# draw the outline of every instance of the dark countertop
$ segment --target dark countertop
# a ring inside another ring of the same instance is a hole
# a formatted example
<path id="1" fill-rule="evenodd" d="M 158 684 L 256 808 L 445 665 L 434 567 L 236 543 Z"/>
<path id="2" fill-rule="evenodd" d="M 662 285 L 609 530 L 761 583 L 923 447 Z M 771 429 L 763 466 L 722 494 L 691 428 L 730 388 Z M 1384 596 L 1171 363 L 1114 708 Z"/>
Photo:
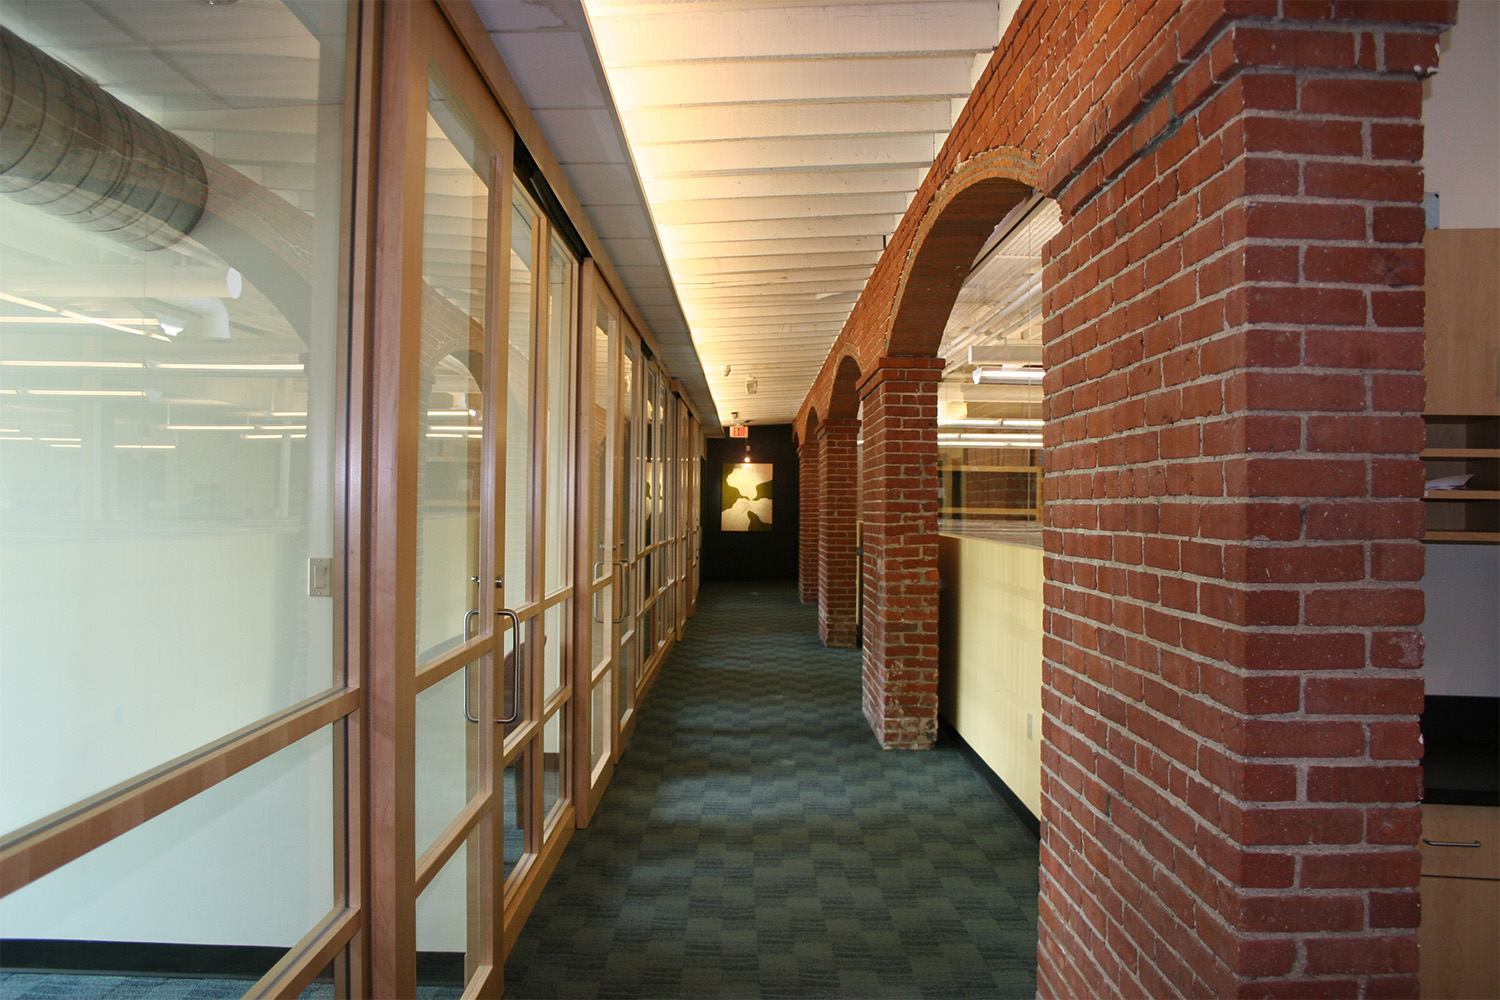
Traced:
<path id="1" fill-rule="evenodd" d="M 1424 803 L 1500 807 L 1500 697 L 1427 696 L 1421 720 L 1424 742 Z"/>

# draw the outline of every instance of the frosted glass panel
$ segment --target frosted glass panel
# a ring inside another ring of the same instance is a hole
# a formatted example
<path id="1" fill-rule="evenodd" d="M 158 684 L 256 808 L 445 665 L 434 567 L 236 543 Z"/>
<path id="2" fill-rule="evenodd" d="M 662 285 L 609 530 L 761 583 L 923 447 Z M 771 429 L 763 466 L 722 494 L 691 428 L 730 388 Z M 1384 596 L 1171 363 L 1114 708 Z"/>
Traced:
<path id="1" fill-rule="evenodd" d="M 416 854 L 421 855 L 461 810 L 478 789 L 479 743 L 478 722 L 468 722 L 469 717 L 479 719 L 479 683 L 490 658 L 485 657 L 468 668 L 460 670 L 419 693 L 416 704 L 415 797 L 416 805 Z"/>
<path id="2" fill-rule="evenodd" d="M 561 242 L 554 237 L 549 257 L 548 298 L 547 400 L 544 431 L 546 467 L 544 507 L 545 517 L 545 552 L 544 593 L 550 594 L 570 583 L 573 525 L 568 486 L 571 478 L 574 395 L 576 380 L 574 314 L 576 263 Z"/>
<path id="3" fill-rule="evenodd" d="M 311 560 L 335 559 L 343 546 L 334 538 L 338 294 L 346 240 L 340 240 L 344 4 L 287 6 L 271 0 L 234 10 L 203 4 L 144 0 L 130 4 L 5 3 L 0 20 L 28 53 L 7 126 L 7 148 L 31 149 L 26 128 L 54 136 L 82 102 L 110 109 L 102 138 L 127 144 L 90 160 L 64 181 L 28 156 L 7 165 L 7 196 L 0 196 L 0 759 L 9 762 L 0 803 L 0 832 L 15 829 L 338 684 L 332 637 L 335 603 L 330 590 L 310 586 Z M 214 39 L 211 63 L 232 72 L 183 72 L 182 38 Z M 91 174 L 127 157 L 142 168 L 117 189 Z"/>
<path id="4" fill-rule="evenodd" d="M 532 416 L 532 344 L 535 213 L 518 187 L 514 193 L 510 256 L 510 294 L 508 321 L 507 420 L 505 462 L 505 550 L 504 565 L 505 601 L 512 607 L 518 607 L 531 598 L 529 559 L 531 548 L 529 525 L 530 443 Z"/>
<path id="5" fill-rule="evenodd" d="M 468 837 L 418 897 L 416 903 L 416 945 L 419 952 L 466 953 L 469 949 L 471 925 L 477 933 L 477 894 L 471 885 L 470 866 L 479 853 L 478 829 Z"/>
<path id="6" fill-rule="evenodd" d="M 416 651 L 419 664 L 445 652 L 462 642 L 469 611 L 478 607 L 477 582 L 480 574 L 482 458 L 485 442 L 483 391 L 490 196 L 487 180 L 491 153 L 440 77 L 430 81 L 424 178 L 422 358 L 435 359 L 421 377 L 425 393 L 420 420 L 418 494 L 419 523 Z"/>
<path id="7" fill-rule="evenodd" d="M 334 906 L 334 810 L 332 730 L 325 728 L 0 900 L 0 938 L 14 938 L 291 947 Z"/>
<path id="8" fill-rule="evenodd" d="M 549 699 L 570 681 L 569 627 L 571 601 L 563 601 L 545 610 L 544 617 L 545 640 L 543 647 L 543 677 L 545 697 Z"/>
<path id="9" fill-rule="evenodd" d="M 568 776 L 566 764 L 568 757 L 566 743 L 568 732 L 568 707 L 566 703 L 550 716 L 544 725 L 543 736 L 543 793 L 542 816 L 551 819 L 558 803 L 568 797 Z"/>

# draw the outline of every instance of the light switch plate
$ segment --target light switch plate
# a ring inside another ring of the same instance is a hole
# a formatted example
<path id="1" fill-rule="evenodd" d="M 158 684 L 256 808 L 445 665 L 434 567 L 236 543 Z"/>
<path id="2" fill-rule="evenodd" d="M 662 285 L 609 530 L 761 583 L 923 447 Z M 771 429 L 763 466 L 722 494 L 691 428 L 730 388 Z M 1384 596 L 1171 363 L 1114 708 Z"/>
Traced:
<path id="1" fill-rule="evenodd" d="M 308 595 L 314 597 L 332 597 L 332 559 L 324 557 L 311 557 L 308 563 Z"/>

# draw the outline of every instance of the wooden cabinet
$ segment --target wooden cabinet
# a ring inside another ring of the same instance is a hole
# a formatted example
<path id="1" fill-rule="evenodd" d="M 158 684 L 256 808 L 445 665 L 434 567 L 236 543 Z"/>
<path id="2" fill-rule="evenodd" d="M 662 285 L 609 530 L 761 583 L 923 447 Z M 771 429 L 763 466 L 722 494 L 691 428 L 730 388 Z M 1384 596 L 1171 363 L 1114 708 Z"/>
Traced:
<path id="1" fill-rule="evenodd" d="M 1500 276 L 1500 229 L 1444 229 L 1428 231 L 1424 239 L 1427 349 L 1426 356 L 1427 396 L 1425 411 L 1430 416 L 1500 415 Z"/>
<path id="2" fill-rule="evenodd" d="M 1424 1000 L 1461 1000 L 1500 996 L 1500 810 L 1492 807 L 1424 804 L 1421 855 L 1420 993 Z"/>
<path id="3" fill-rule="evenodd" d="M 1427 441 L 1423 455 L 1427 481 L 1465 475 L 1472 477 L 1459 489 L 1427 490 L 1427 541 L 1500 543 L 1500 229 L 1429 230 L 1423 242 L 1426 253 L 1426 401 Z"/>

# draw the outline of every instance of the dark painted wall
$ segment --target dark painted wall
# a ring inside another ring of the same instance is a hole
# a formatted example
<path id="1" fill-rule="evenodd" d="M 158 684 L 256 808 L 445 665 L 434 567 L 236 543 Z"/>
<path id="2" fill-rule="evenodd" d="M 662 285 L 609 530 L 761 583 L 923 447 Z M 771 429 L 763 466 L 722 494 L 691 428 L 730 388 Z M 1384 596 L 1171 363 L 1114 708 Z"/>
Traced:
<path id="1" fill-rule="evenodd" d="M 798 575 L 799 501 L 799 463 L 790 425 L 750 426 L 748 439 L 724 438 L 707 440 L 702 502 L 703 522 L 701 577 L 705 580 L 796 580 Z M 724 464 L 744 462 L 748 443 L 751 462 L 773 464 L 771 532 L 724 532 L 720 526 L 721 495 Z"/>

